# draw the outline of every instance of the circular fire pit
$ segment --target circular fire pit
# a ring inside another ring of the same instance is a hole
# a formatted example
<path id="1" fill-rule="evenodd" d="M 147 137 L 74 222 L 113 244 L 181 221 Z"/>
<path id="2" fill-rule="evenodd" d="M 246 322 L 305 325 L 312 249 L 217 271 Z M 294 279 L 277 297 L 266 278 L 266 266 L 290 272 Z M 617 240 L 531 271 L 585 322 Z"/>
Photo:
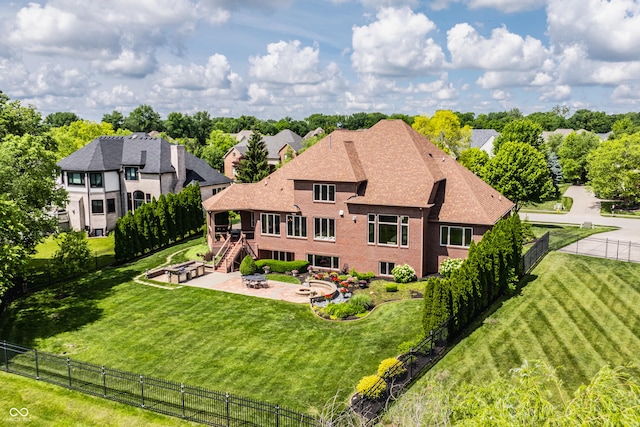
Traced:
<path id="1" fill-rule="evenodd" d="M 312 292 L 312 289 L 310 288 L 298 288 L 295 293 L 298 295 L 306 296 L 310 296 Z"/>

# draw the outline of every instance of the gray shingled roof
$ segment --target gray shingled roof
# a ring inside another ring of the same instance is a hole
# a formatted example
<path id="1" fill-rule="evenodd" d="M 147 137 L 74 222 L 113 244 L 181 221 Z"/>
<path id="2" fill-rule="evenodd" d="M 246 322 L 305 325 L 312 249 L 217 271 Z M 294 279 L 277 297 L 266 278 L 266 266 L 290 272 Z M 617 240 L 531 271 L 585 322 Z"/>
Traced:
<path id="1" fill-rule="evenodd" d="M 472 129 L 472 133 L 470 143 L 470 148 L 480 148 L 492 137 L 498 137 L 499 133 L 492 129 Z"/>
<path id="2" fill-rule="evenodd" d="M 161 138 L 152 137 L 144 133 L 134 133 L 128 136 L 101 136 L 95 139 L 85 146 L 58 162 L 58 166 L 63 170 L 74 171 L 86 171 L 100 172 L 118 170 L 125 166 L 134 166 L 139 167 L 140 172 L 154 174 L 175 172 L 174 168 L 171 163 L 171 143 Z M 187 172 L 186 185 L 196 179 L 202 185 L 210 185 L 227 183 L 232 181 L 211 167 L 203 160 L 198 158 L 187 152 L 185 156 L 185 165 Z"/>
<path id="3" fill-rule="evenodd" d="M 268 135 L 263 137 L 268 153 L 268 158 L 273 159 L 279 158 L 279 152 L 287 143 L 296 153 L 301 150 L 303 138 L 287 128 L 275 135 L 271 136 Z M 246 152 L 248 143 L 246 139 L 234 146 L 243 156 Z"/>

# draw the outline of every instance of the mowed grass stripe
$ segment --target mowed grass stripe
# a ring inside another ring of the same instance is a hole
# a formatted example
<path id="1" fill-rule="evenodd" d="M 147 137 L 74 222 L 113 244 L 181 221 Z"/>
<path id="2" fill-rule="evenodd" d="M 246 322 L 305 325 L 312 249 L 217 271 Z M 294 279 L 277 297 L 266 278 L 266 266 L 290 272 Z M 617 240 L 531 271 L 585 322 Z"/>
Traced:
<path id="1" fill-rule="evenodd" d="M 637 361 L 640 353 L 640 324 L 638 318 L 640 291 L 640 265 L 552 252 L 545 257 L 532 273 L 533 280 L 517 295 L 503 303 L 481 326 L 466 337 L 441 360 L 416 387 L 423 385 L 431 378 L 447 370 L 455 381 L 470 381 L 478 383 L 492 379 L 496 375 L 508 375 L 509 369 L 519 366 L 523 360 L 539 359 L 554 367 L 562 367 L 559 371 L 565 393 L 571 395 L 579 385 L 589 380 L 604 364 L 619 365 Z M 639 375 L 640 369 L 636 368 L 631 371 Z"/>

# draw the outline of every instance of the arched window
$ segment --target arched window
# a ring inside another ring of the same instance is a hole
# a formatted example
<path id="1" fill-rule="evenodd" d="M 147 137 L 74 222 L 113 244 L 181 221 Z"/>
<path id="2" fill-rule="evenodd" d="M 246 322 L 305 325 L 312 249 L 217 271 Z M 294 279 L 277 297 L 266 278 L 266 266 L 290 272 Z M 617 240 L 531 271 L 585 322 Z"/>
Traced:
<path id="1" fill-rule="evenodd" d="M 145 196 L 143 192 L 141 191 L 135 191 L 133 194 L 134 210 L 138 209 L 145 201 Z"/>

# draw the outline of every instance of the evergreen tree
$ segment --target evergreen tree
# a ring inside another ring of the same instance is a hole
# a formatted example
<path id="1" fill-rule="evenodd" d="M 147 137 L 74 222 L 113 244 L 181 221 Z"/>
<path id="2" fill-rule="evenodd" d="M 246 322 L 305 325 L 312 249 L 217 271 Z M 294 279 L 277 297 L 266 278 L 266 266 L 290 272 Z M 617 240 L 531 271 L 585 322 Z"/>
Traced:
<path id="1" fill-rule="evenodd" d="M 169 216 L 169 212 L 166 198 L 163 193 L 159 198 L 156 205 L 156 216 L 158 220 L 158 228 L 159 246 L 166 246 L 169 242 L 169 227 L 171 220 Z"/>
<path id="2" fill-rule="evenodd" d="M 237 181 L 245 183 L 258 182 L 269 175 L 268 154 L 265 142 L 260 134 L 255 131 L 249 140 L 246 151 L 243 157 L 240 161 L 236 177 Z"/>

